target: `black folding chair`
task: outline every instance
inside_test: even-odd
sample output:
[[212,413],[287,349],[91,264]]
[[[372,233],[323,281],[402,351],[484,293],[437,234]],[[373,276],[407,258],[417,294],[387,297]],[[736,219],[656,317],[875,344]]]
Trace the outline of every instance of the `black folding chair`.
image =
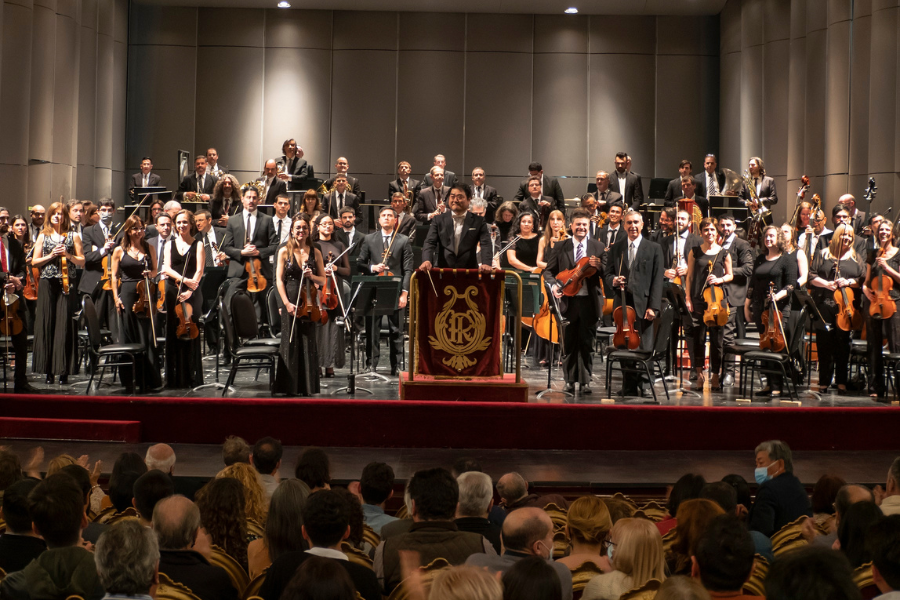
[[231,352],[232,364],[222,395],[225,396],[234,382],[238,370],[257,370],[267,367],[269,374],[269,387],[271,392],[273,386],[279,346],[271,343],[251,343],[263,341],[257,337],[259,332],[252,300],[246,292],[237,291],[231,299],[232,318],[227,316],[222,298],[219,303],[219,317],[224,326],[226,352]]
[[654,402],[658,402],[656,393],[653,383],[656,374],[662,381],[667,400],[669,400],[669,394],[663,371],[662,363],[666,358],[668,346],[671,334],[675,310],[671,303],[667,303],[660,313],[660,318],[654,322],[655,336],[652,350],[613,350],[607,355],[606,370],[606,385],[607,393],[610,393],[613,364],[617,364],[618,370],[624,374],[627,373],[646,374],[649,380]]
[[[787,337],[785,351],[779,352],[756,350],[744,353],[741,365],[741,389],[744,390],[744,380],[749,381],[749,397],[753,398],[753,389],[754,379],[757,373],[771,375],[782,375],[783,384],[786,385],[791,398],[795,398],[799,401],[797,390],[798,386],[799,372],[793,361],[800,361],[800,347],[806,333],[806,323],[808,316],[807,308],[805,305],[797,314],[797,318],[793,319]],[[749,370],[749,380],[745,378]]]
[[[116,367],[131,364],[133,376],[137,377],[137,360],[145,354],[145,348],[140,343],[114,343],[103,345],[103,337],[95,307],[93,302],[89,296],[84,296],[82,300],[82,313],[87,327],[88,339],[87,349],[92,359],[92,363],[100,368],[97,387],[101,385],[104,372],[107,367]],[[89,393],[92,389],[95,372],[92,368],[87,387]],[[129,357],[127,361],[119,360],[123,356]],[[117,362],[110,362],[114,357]]]

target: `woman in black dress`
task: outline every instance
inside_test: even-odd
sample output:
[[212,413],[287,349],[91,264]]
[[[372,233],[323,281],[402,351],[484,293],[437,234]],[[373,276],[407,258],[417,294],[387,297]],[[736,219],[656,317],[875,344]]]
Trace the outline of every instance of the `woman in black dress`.
[[890,353],[900,352],[900,250],[894,244],[894,227],[890,221],[884,220],[875,231],[879,249],[872,254],[867,265],[864,291],[870,302],[875,301],[872,290],[874,278],[887,275],[894,283],[889,295],[895,304],[895,313],[890,319],[877,319],[866,313],[868,361],[868,390],[871,398],[880,399],[885,397],[883,349],[884,340],[887,339]]
[[827,325],[827,331],[823,323],[817,323],[816,334],[819,368],[819,393],[825,393],[834,379],[840,394],[845,394],[847,390],[851,345],[852,331],[845,331],[836,324],[836,317],[839,310],[834,296],[836,291],[842,288],[854,288],[854,308],[859,311],[861,295],[859,291],[864,280],[865,268],[853,248],[855,235],[852,226],[842,224],[836,228],[829,246],[821,251],[816,258],[811,285],[811,295]]
[[285,308],[282,312],[281,347],[273,392],[295,396],[299,395],[310,396],[320,392],[319,375],[319,362],[316,344],[316,324],[306,316],[295,317],[299,296],[301,278],[306,289],[306,283],[311,280],[308,290],[313,296],[311,303],[317,303],[316,287],[325,284],[325,270],[321,252],[310,243],[310,220],[302,213],[293,218],[291,226],[291,236],[286,245],[279,250],[276,257],[276,284]]
[[[67,384],[67,376],[71,369],[74,356],[74,323],[69,310],[70,298],[77,293],[74,282],[75,267],[84,265],[81,237],[78,233],[70,231],[69,214],[65,203],[55,202],[48,208],[44,226],[35,243],[32,266],[40,269],[40,274],[33,351],[32,373],[46,373],[46,383],[53,383],[55,374],[59,376],[59,384]],[[63,259],[68,272],[68,289],[64,289],[63,272]]]
[[[11,230],[12,234],[22,247],[26,255],[26,277],[22,284],[27,286],[27,282],[31,282],[32,286],[36,286],[38,278],[34,276],[32,268],[32,259],[34,246],[33,241],[29,236],[29,229],[28,222],[23,215],[15,215],[12,219]],[[35,314],[37,299],[26,299],[23,292],[21,300],[24,306],[26,318],[26,329],[28,335],[33,335],[35,319]]]
[[163,272],[166,276],[165,291],[167,317],[166,322],[166,388],[173,389],[201,386],[203,382],[201,347],[199,335],[193,339],[188,335],[178,336],[177,331],[179,320],[176,316],[176,306],[180,305],[192,315],[192,320],[195,324],[202,313],[202,296],[199,286],[203,273],[205,261],[203,243],[195,238],[197,231],[192,211],[182,210],[176,214],[175,221],[176,234],[172,243],[166,245]]
[[[327,323],[318,323],[316,337],[319,356],[319,367],[325,369],[325,377],[334,378],[334,368],[343,368],[345,359],[344,329],[335,323],[335,319],[343,314],[340,301],[337,308],[329,311],[329,317]],[[327,284],[333,285],[331,274],[332,269],[328,268],[327,264],[342,254],[346,248],[343,243],[333,238],[334,222],[331,216],[323,213],[316,218],[312,240],[317,244],[326,265],[325,276]],[[347,295],[344,288],[349,285],[345,282],[350,275],[350,268],[348,254],[344,254],[336,263],[333,270],[337,277],[337,291],[346,301]]]
[[525,212],[520,214],[512,232],[512,237],[519,236],[518,240],[507,252],[509,266],[516,269],[534,273],[538,273],[542,270],[537,263],[540,240],[540,236],[535,231],[533,213]]
[[[781,312],[785,336],[789,334],[790,302],[798,277],[798,262],[794,256],[789,257],[784,252],[785,243],[783,234],[780,229],[774,226],[767,226],[761,234],[765,251],[758,255],[754,263],[754,270],[749,282],[747,298],[744,307],[746,321],[755,323],[758,331],[763,333],[762,314],[768,309],[770,284],[774,284],[776,305]],[[781,396],[782,379],[780,375],[771,375],[769,379],[769,385],[758,392],[759,396]]]
[[[709,359],[710,389],[718,392],[721,388],[718,375],[721,369],[724,341],[725,326],[708,326],[704,321],[703,314],[707,307],[703,292],[711,285],[721,286],[733,279],[731,255],[716,242],[718,234],[714,218],[703,218],[699,227],[703,241],[702,245],[694,247],[688,256],[687,288],[690,292],[686,297],[686,304],[691,314],[694,330],[693,340],[696,363],[693,367],[697,375],[695,389],[702,390],[705,379],[703,369],[707,329],[709,331],[710,343]],[[719,289],[724,293],[724,287]]]
[[[135,385],[141,392],[161,387],[161,376],[151,319],[146,310],[136,314],[134,308],[139,296],[139,288],[155,278],[157,269],[155,253],[151,252],[144,238],[145,228],[140,216],[131,216],[123,226],[124,235],[119,246],[112,254],[110,272],[111,288],[119,320],[118,343],[139,343],[145,348],[144,358],[138,360],[136,377],[130,365],[120,366],[120,375],[122,382],[129,393],[134,391]],[[155,299],[152,292],[157,287],[150,284],[150,308],[155,312]]]

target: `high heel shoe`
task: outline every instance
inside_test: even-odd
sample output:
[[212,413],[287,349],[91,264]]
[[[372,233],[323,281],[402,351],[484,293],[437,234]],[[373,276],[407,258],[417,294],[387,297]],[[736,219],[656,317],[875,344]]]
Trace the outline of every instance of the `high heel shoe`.
[[53,384],[54,382],[54,375],[50,374],[48,374],[47,373],[45,382],[48,384]]
[[720,383],[718,374],[713,374],[710,379],[710,390],[717,392],[722,390]]
[[696,380],[691,388],[694,390],[702,391],[706,380],[705,374],[701,371],[697,371],[696,374]]

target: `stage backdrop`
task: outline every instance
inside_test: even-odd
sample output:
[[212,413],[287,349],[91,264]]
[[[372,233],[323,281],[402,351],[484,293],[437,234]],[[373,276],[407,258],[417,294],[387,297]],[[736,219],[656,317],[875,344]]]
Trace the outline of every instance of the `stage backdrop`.
[[450,171],[467,176],[476,165],[486,169],[489,183],[511,199],[531,160],[541,161],[547,174],[575,178],[560,180],[567,199],[582,193],[598,169],[612,170],[616,151],[628,151],[634,158],[634,169],[648,179],[655,174],[672,178],[682,157],[701,163],[703,155],[718,148],[719,17],[598,16],[360,12],[169,7],[132,3],[130,16],[128,78],[127,166],[136,170],[142,156],[151,154],[165,184],[175,186],[176,148],[195,152],[215,145],[223,163],[243,182],[256,176],[265,159],[279,155],[284,138],[295,137],[318,173],[330,174],[337,156],[345,155],[369,198],[384,198],[399,160],[410,160],[417,180],[431,165],[434,154],[445,153]]

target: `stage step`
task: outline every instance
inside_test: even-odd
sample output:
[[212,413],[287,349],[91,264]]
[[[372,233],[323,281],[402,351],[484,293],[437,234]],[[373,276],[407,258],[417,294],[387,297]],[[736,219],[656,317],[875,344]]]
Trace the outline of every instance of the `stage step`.
[[55,419],[20,417],[0,417],[0,438],[59,440],[63,439],[89,441],[137,443],[141,441],[141,425],[139,421],[82,419]]

